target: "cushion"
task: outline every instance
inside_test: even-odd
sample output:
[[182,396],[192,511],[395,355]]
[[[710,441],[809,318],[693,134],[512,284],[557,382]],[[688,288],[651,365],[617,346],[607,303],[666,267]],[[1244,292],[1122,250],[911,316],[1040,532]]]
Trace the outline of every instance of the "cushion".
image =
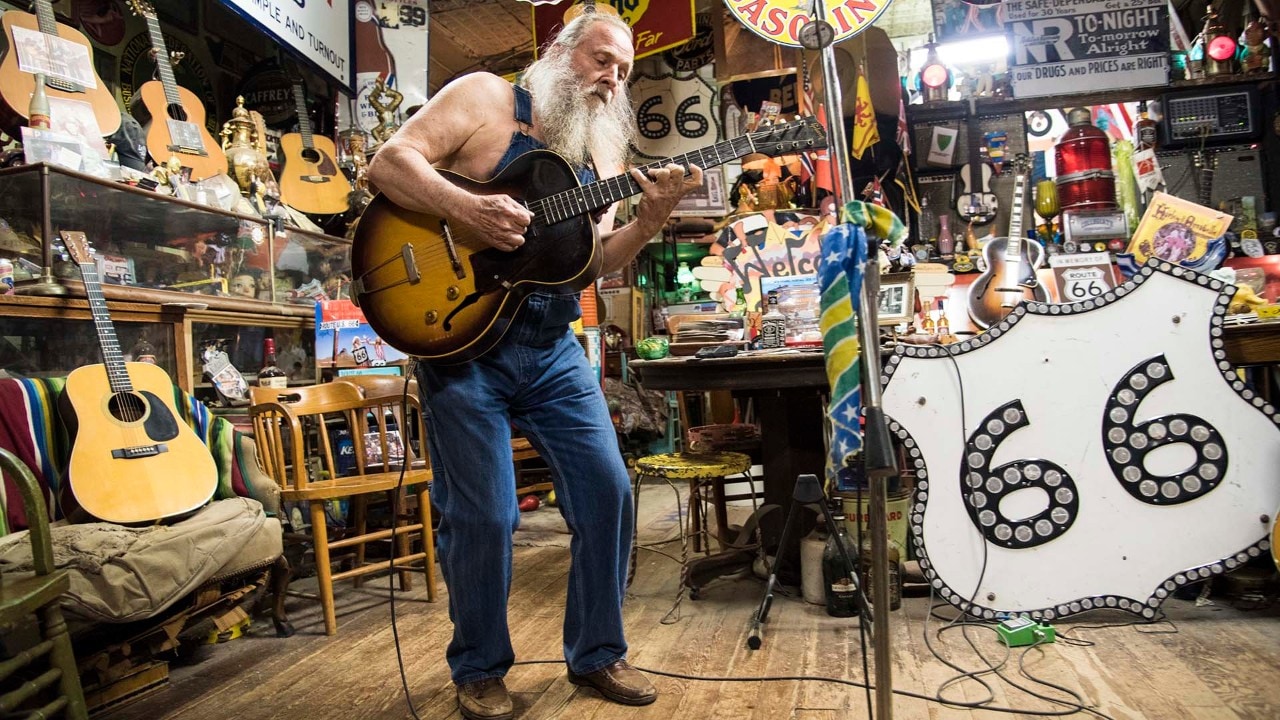
[[[87,619],[104,622],[132,622],[156,615],[211,578],[228,575],[227,568],[246,568],[273,559],[281,554],[282,537],[279,522],[267,518],[259,501],[238,497],[214,501],[187,519],[168,525],[127,527],[109,523],[61,524],[51,528],[56,568],[68,570],[71,585],[61,604],[65,610]],[[26,531],[0,538],[0,573],[32,571],[30,537]],[[247,549],[252,558],[241,556]]]

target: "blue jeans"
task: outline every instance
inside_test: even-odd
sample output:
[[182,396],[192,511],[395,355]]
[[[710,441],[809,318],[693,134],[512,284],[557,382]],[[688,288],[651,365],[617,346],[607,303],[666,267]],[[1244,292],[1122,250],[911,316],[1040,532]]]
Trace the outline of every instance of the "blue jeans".
[[500,344],[477,360],[454,366],[420,365],[418,376],[427,420],[434,477],[431,498],[440,515],[436,549],[449,593],[449,609],[455,632],[446,654],[455,684],[503,676],[515,660],[507,623],[507,604],[512,574],[512,533],[520,524],[510,441],[512,423],[523,432],[551,468],[559,509],[573,535],[562,648],[570,670],[579,674],[594,672],[626,656],[622,611],[633,524],[633,503],[629,480],[601,388],[568,324],[580,312],[575,297],[533,294]]

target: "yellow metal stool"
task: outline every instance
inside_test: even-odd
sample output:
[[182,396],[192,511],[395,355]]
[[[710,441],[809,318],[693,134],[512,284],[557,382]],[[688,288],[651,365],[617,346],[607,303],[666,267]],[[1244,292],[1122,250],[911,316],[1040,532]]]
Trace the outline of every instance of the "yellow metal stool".
[[[677,519],[680,530],[682,579],[681,596],[686,588],[689,538],[692,533],[707,533],[701,506],[704,488],[729,476],[741,475],[746,483],[751,484],[750,469],[753,462],[748,455],[735,452],[680,452],[646,456],[635,461],[636,476],[633,492],[637,518],[640,491],[644,478],[663,479],[677,494]],[[689,481],[690,490],[687,528],[679,497],[679,489],[675,483],[681,480]],[[632,551],[627,583],[628,587],[635,576],[638,528],[633,528]],[[705,543],[706,553],[710,554],[709,543]]]

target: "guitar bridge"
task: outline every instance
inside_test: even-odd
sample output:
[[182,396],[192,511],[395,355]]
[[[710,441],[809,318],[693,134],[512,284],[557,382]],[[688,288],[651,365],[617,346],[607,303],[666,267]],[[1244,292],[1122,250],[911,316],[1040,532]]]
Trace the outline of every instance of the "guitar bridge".
[[137,459],[156,456],[160,454],[168,451],[167,444],[161,443],[149,445],[128,447],[111,450],[113,459]]
[[65,79],[54,77],[46,77],[45,82],[48,87],[61,91],[71,93],[85,93],[85,88],[79,84]]
[[457,253],[454,241],[449,224],[447,220],[441,220],[440,224],[441,228],[441,233],[453,272],[459,280],[465,279],[465,272]]

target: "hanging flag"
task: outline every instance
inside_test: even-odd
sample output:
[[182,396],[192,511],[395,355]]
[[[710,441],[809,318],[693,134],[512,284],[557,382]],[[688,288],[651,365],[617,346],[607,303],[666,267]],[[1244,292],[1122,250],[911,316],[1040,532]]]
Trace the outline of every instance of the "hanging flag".
[[857,159],[861,159],[865,151],[879,140],[879,136],[868,84],[864,73],[859,73],[857,81],[853,126],[851,154]]
[[858,304],[866,257],[866,231],[859,225],[844,223],[834,227],[823,236],[819,272],[821,299],[820,327],[823,339],[826,372],[831,389],[830,402],[827,411],[832,430],[832,434],[826,468],[828,487],[837,487],[839,470],[844,467],[847,458],[861,449],[861,375],[858,332]]

